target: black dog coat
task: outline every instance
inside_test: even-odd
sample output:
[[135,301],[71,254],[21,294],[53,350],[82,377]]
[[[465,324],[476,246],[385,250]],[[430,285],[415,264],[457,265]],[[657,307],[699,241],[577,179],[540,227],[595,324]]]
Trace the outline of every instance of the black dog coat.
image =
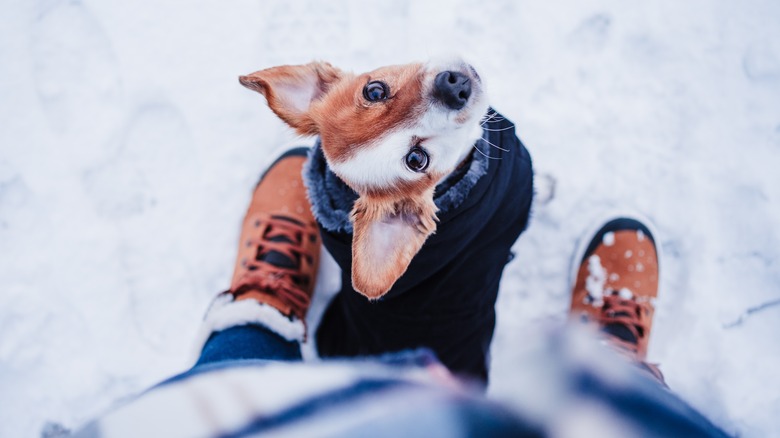
[[421,347],[431,348],[451,371],[487,381],[488,355],[495,324],[495,303],[502,271],[509,258],[511,247],[528,222],[533,191],[531,158],[516,134],[513,124],[491,109],[483,133],[483,141],[477,141],[471,160],[436,187],[434,200],[439,210],[437,232],[427,240],[406,271],[384,297],[372,302],[354,290],[351,285],[352,231],[349,214],[358,195],[328,169],[319,143],[312,150],[304,175],[314,213],[321,230],[323,242],[342,270],[342,287],[330,304],[317,331],[316,340],[319,353],[322,357],[371,355]]

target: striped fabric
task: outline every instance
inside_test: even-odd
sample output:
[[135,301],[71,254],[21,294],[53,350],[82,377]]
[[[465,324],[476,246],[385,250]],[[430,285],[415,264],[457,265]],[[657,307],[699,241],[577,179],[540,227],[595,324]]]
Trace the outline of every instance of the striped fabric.
[[[407,428],[414,437],[425,431],[427,436],[460,436],[472,427],[473,420],[468,413],[479,411],[469,407],[484,404],[483,400],[458,384],[434,362],[426,366],[393,365],[386,362],[361,361],[310,363],[270,363],[262,361],[242,361],[222,364],[163,383],[124,406],[107,414],[78,433],[77,437],[242,437],[268,434],[295,437],[318,436],[388,436]],[[494,427],[515,428],[523,426],[511,415],[496,405],[494,414],[499,420]],[[391,419],[384,427],[376,428]]]
[[645,373],[627,365],[614,353],[576,333],[562,331],[549,339],[530,341],[534,346],[517,357],[517,373],[493,387],[491,401],[473,387],[456,380],[425,350],[376,358],[300,363],[248,360],[223,362],[199,367],[164,382],[86,426],[74,436],[83,438],[166,437],[237,437],[260,436],[298,437],[473,437],[496,436],[611,437],[728,436],[708,420]]

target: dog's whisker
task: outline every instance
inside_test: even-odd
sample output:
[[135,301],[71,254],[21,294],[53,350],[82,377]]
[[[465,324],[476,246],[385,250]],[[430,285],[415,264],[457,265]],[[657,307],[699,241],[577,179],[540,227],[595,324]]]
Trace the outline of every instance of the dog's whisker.
[[506,120],[505,118],[496,114],[492,114],[490,115],[486,115],[483,121],[484,123],[492,121],[498,122]]
[[482,152],[474,143],[473,148],[482,155],[489,159],[498,160],[502,159],[499,157],[492,157]]
[[[495,122],[497,122],[498,121],[487,120],[486,121],[480,122],[480,127],[481,125],[484,129],[485,128],[487,124]],[[514,125],[513,123],[510,127],[506,128],[496,129],[499,130],[510,129],[515,126]]]
[[480,139],[489,145],[495,148],[505,152],[509,152],[509,150],[507,149],[502,148],[492,143],[484,138],[480,138]]
[[511,125],[511,126],[499,129],[493,129],[485,128],[483,124],[483,130],[491,132],[499,132],[509,130],[514,128],[514,125]]
[[483,124],[488,123],[494,120],[495,115],[486,115],[481,119],[480,124]]
[[496,117],[498,115],[494,113],[492,114],[486,114],[482,117],[482,121],[488,121]]

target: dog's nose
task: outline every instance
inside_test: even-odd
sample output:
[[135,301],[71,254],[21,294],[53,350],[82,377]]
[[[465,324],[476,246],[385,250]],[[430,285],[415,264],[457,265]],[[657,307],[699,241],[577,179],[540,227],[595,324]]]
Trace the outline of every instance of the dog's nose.
[[469,77],[461,73],[453,71],[445,71],[438,74],[434,80],[434,88],[433,93],[434,97],[443,103],[448,107],[455,110],[459,110],[465,106],[471,94],[471,83]]

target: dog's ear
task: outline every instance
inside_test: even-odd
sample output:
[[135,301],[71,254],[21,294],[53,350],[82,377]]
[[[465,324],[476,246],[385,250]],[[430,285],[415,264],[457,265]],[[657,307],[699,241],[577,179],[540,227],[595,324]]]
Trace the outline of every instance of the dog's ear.
[[435,216],[436,208],[431,195],[414,200],[388,201],[368,200],[364,197],[359,198],[355,203],[352,213],[353,230],[352,255],[352,281],[354,289],[370,299],[376,299],[386,294],[397,280],[406,270],[412,259],[419,251],[427,238],[436,231]]
[[248,75],[239,77],[239,82],[244,86],[265,96],[269,106],[274,112],[278,116],[301,135],[314,135],[318,134],[317,126],[309,115],[309,107],[312,101],[318,99],[327,92],[330,86],[341,78],[343,74],[340,70],[325,62],[313,62],[305,65],[283,66],[275,67],[255,72]]

